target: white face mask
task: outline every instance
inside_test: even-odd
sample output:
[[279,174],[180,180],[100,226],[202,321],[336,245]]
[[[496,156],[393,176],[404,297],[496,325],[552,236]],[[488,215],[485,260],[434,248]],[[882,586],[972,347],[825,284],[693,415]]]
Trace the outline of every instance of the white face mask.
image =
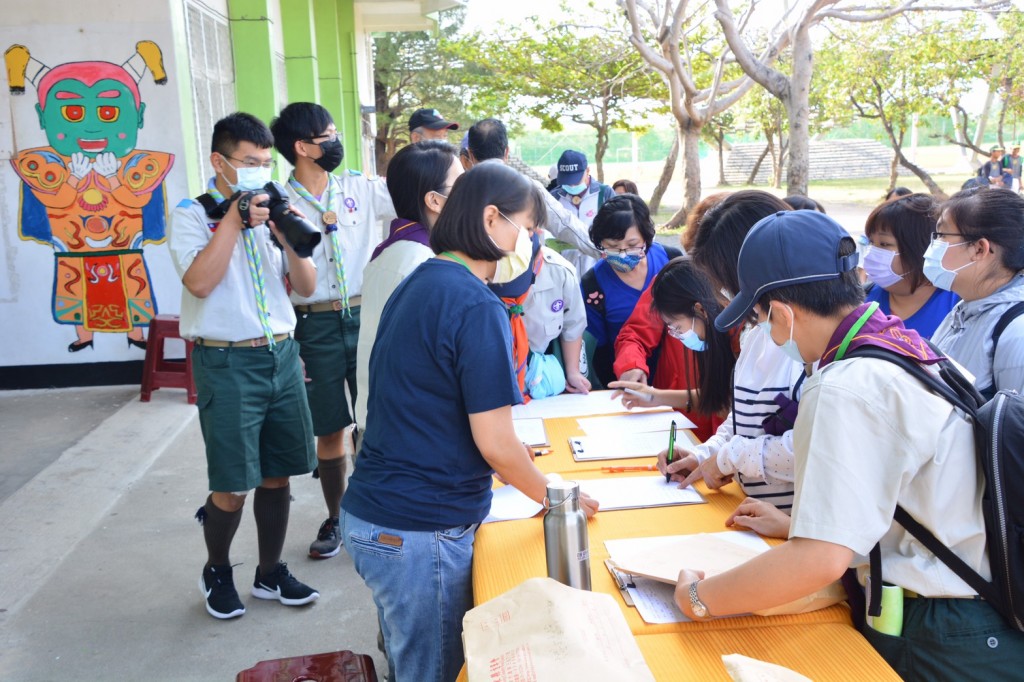
[[227,158],[222,155],[223,162],[236,171],[237,180],[237,184],[228,183],[232,191],[255,191],[261,189],[271,180],[272,174],[272,169],[261,166],[251,167],[246,166],[236,167],[229,162]]
[[899,282],[906,275],[893,272],[892,265],[894,259],[899,253],[869,245],[862,254],[862,265],[870,280],[882,288],[887,288]]
[[498,260],[495,273],[491,280],[492,284],[502,284],[510,282],[523,274],[529,269],[533,253],[533,246],[527,230],[509,219],[505,214],[500,214],[504,219],[517,228],[518,232],[514,249]]
[[954,270],[950,270],[943,265],[943,259],[949,247],[961,246],[971,243],[966,241],[955,244],[950,244],[944,241],[936,239],[929,246],[924,255],[923,273],[928,280],[938,288],[950,291],[957,272],[975,263],[972,261]]

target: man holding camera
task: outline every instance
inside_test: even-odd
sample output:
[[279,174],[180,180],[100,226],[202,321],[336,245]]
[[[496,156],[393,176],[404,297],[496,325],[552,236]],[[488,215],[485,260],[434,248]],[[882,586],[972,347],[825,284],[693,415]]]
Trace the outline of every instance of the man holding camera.
[[291,337],[296,322],[284,280],[297,292],[309,294],[315,290],[317,273],[311,258],[301,258],[271,221],[266,189],[274,165],[270,150],[274,140],[265,124],[250,114],[233,113],[214,126],[210,162],[216,174],[202,197],[182,201],[171,214],[169,247],[183,285],[180,326],[182,337],[194,341],[193,362],[201,427],[206,447],[210,495],[196,516],[202,523],[208,556],[199,584],[209,613],[220,620],[241,616],[246,611],[234,586],[229,551],[247,493],[255,489],[253,506],[260,554],[251,595],[293,606],[310,603],[320,597],[317,591],[295,579],[281,560],[290,506],[289,477],[310,472],[314,465],[313,432],[296,342]]
[[[317,267],[316,289],[310,293],[293,288],[291,299],[297,315],[296,335],[308,382],[306,386],[317,443],[317,469],[328,513],[309,549],[309,557],[320,559],[336,556],[341,547],[339,516],[344,484],[346,428],[355,421],[352,408],[356,398],[356,361],[363,273],[374,246],[381,240],[380,220],[395,218],[393,205],[385,183],[379,178],[371,179],[356,173],[333,175],[345,153],[329,110],[316,103],[300,102],[289,104],[271,124],[276,149],[295,168],[286,185],[292,202],[320,231],[323,237],[311,256]],[[346,402],[346,384],[352,403]]]

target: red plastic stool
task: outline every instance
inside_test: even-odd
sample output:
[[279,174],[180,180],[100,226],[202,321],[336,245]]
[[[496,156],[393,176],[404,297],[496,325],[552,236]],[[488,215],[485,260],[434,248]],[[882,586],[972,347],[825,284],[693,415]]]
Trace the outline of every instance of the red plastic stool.
[[181,339],[179,328],[179,315],[157,315],[150,322],[141,388],[140,401],[145,402],[150,401],[152,391],[165,387],[186,388],[188,404],[197,403],[197,392],[192,371],[191,355],[194,344],[185,340],[186,352],[184,361],[173,361],[164,359],[164,344],[167,339]]

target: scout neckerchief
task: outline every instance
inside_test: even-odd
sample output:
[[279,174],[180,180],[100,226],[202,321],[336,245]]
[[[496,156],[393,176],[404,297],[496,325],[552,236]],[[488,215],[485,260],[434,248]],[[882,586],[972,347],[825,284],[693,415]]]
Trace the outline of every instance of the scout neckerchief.
[[855,348],[866,345],[878,347],[910,358],[924,364],[936,363],[943,359],[934,353],[926,341],[914,330],[905,328],[898,317],[885,315],[877,310],[877,302],[860,305],[841,322],[828,343],[826,351],[819,362],[819,368],[824,367],[831,362],[841,360]]
[[329,238],[335,263],[335,272],[341,294],[342,308],[346,315],[351,316],[345,272],[338,231],[338,214],[333,210],[334,202],[334,180],[329,174],[326,195],[326,208],[305,188],[298,182],[292,174],[289,178],[289,184],[296,193],[308,202],[320,213],[325,226],[325,231]]
[[372,253],[370,260],[372,261],[391,245],[399,241],[411,241],[429,247],[429,230],[419,222],[397,218],[391,221],[388,237],[377,246]]
[[[257,307],[258,316],[265,336],[271,349],[275,346],[274,335],[269,322],[270,317],[266,294],[265,278],[262,265],[262,260],[254,236],[254,229],[243,226],[242,234],[245,251]],[[207,190],[209,195],[219,203],[225,200],[222,194],[216,189],[215,181],[211,178]]]

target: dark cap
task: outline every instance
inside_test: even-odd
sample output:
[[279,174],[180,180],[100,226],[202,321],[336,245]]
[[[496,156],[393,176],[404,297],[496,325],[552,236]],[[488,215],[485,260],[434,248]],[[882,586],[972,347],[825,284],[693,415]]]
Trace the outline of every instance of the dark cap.
[[418,110],[412,114],[409,120],[409,130],[412,131],[421,127],[433,130],[438,130],[445,128],[452,130],[459,130],[459,124],[457,123],[446,121],[436,109],[424,109]]
[[587,169],[587,158],[583,153],[573,150],[565,150],[560,157],[557,164],[557,181],[559,185],[575,185],[580,183]]
[[781,211],[762,219],[753,226],[745,237],[738,256],[737,271],[740,290],[727,307],[716,318],[715,325],[718,330],[725,331],[744,321],[757,302],[766,292],[783,287],[839,278],[841,274],[854,269],[859,261],[857,251],[845,256],[838,256],[842,239],[852,239],[843,227],[826,214],[811,210]]

